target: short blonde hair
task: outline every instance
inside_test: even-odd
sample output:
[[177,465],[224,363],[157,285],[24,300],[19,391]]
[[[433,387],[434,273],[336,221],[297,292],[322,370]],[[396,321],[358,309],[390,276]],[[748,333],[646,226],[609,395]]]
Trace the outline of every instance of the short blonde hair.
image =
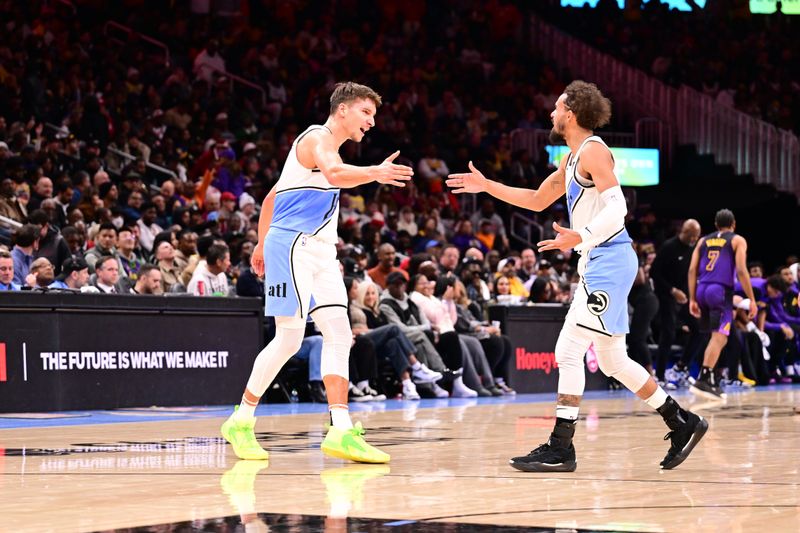
[[333,92],[330,98],[330,115],[334,115],[340,104],[344,103],[346,104],[361,99],[369,99],[373,101],[376,107],[380,107],[382,100],[379,94],[370,87],[352,82],[345,82],[341,83],[337,83]]

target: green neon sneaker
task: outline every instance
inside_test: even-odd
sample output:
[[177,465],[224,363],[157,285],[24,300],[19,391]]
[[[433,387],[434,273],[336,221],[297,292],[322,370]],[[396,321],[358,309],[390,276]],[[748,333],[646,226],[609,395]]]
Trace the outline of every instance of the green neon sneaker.
[[221,425],[221,435],[232,445],[235,455],[241,459],[250,460],[266,460],[269,456],[268,452],[261,447],[257,441],[254,434],[254,429],[256,418],[253,418],[249,421],[239,421],[235,419],[235,412]]
[[321,445],[322,452],[331,457],[345,459],[363,463],[388,463],[390,460],[390,455],[383,452],[365,442],[363,436],[365,432],[360,422],[357,422],[354,428],[348,430],[344,430],[331,426],[328,431]]

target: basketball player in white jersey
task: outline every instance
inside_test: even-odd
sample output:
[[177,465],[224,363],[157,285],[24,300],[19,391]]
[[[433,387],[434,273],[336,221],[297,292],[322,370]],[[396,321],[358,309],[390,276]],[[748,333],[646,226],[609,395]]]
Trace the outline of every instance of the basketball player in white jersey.
[[537,191],[511,187],[486,178],[469,162],[470,173],[450,175],[447,184],[457,193],[487,193],[510,204],[540,212],[566,194],[571,228],[565,228],[554,222],[555,238],[538,243],[539,251],[575,249],[580,255],[578,266],[580,281],[555,348],[559,372],[555,427],[548,441],[525,456],[512,458],[510,463],[515,469],[538,472],[574,471],[577,465],[572,442],[585,383],[583,357],[593,343],[601,371],[623,384],[661,414],[670,430],[671,447],[660,464],[663,469],[671,469],[683,462],[705,433],[708,425],[704,419],[681,408],[657,383],[644,368],[630,359],[626,351],[625,336],[628,331],[627,298],[637,272],[637,260],[624,224],[627,209],[625,199],[615,174],[612,154],[603,141],[592,132],[608,123],[612,106],[594,84],[574,80],[558,99],[551,117],[553,123],[551,141],[564,140],[571,151]]
[[379,165],[362,167],[344,164],[337,150],[347,139],[358,143],[375,123],[374,117],[382,98],[371,88],[351,82],[337,84],[331,98],[330,116],[324,125],[312,125],[296,138],[289,153],[279,180],[264,200],[258,225],[259,241],[252,255],[252,269],[259,277],[265,274],[266,316],[275,316],[277,332],[274,338],[257,357],[240,405],[223,425],[221,431],[240,459],[265,460],[269,454],[261,448],[254,435],[255,409],[262,395],[284,365],[300,348],[308,316],[312,317],[324,336],[321,369],[329,403],[331,425],[322,445],[323,452],[330,456],[368,463],[387,463],[391,456],[365,443],[360,423],[353,426],[348,412],[349,356],[352,334],[347,313],[347,296],[336,256],[337,228],[340,190],[372,182],[403,187],[413,174],[412,168],[392,163],[400,152],[395,152]]

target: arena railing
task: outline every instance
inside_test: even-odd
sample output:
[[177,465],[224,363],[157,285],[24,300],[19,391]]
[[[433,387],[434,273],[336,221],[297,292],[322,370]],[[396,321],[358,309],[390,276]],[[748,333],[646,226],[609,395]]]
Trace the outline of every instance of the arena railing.
[[[146,162],[146,167],[152,170],[165,175],[171,178],[178,179],[178,177],[176,173],[164,167],[148,162]],[[111,147],[107,147],[107,152],[125,159],[130,162],[135,161],[139,158],[129,153]],[[121,173],[122,167],[118,167],[116,168],[110,168],[116,172]],[[113,158],[106,158],[105,161],[111,166],[110,162],[113,161]]]
[[267,94],[264,88],[255,83],[240,76],[238,76],[222,69],[219,69],[210,65],[204,65],[204,68],[207,68],[220,75],[229,79],[231,91],[233,88],[234,82],[254,90],[260,94],[261,98],[262,107],[267,106]]
[[23,226],[23,224],[15,220],[8,218],[4,216],[0,215],[0,226],[5,226],[14,229],[19,228]]
[[669,126],[669,132],[662,133],[661,140],[670,143],[658,147],[663,151],[670,152],[672,139],[683,144],[695,144],[699,153],[714,155],[717,162],[733,165],[738,174],[752,174],[758,183],[768,183],[781,190],[800,195],[800,141],[792,132],[779,129],[766,122],[721,104],[710,97],[685,85],[676,89],[592,47],[552,26],[536,16],[531,17],[532,45],[540,50],[544,57],[580,76],[599,85],[613,98],[616,113],[632,123],[643,117],[655,117]]
[[117,30],[125,34],[129,42],[132,35],[139,39],[152,45],[160,50],[164,56],[164,64],[166,67],[170,67],[170,54],[169,47],[163,42],[141,33],[129,27],[114,21],[107,21],[103,28],[104,35],[111,40],[113,40],[123,45],[127,44],[127,42],[109,35],[109,29]]

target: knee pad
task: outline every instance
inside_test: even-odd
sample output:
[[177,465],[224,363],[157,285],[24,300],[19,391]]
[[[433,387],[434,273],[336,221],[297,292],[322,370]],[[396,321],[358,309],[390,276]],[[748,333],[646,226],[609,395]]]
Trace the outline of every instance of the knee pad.
[[323,378],[327,375],[334,375],[349,379],[349,356],[353,338],[349,320],[346,309],[342,307],[327,307],[314,311],[312,316],[323,336],[321,371]]
[[647,382],[650,377],[649,373],[639,364],[628,357],[625,342],[625,336],[620,335],[595,340],[594,346],[600,370],[605,374],[616,379],[630,390],[636,393]]
[[565,325],[560,334],[555,349],[555,357],[559,370],[558,393],[581,396],[585,388],[584,357],[592,340],[575,326]]

